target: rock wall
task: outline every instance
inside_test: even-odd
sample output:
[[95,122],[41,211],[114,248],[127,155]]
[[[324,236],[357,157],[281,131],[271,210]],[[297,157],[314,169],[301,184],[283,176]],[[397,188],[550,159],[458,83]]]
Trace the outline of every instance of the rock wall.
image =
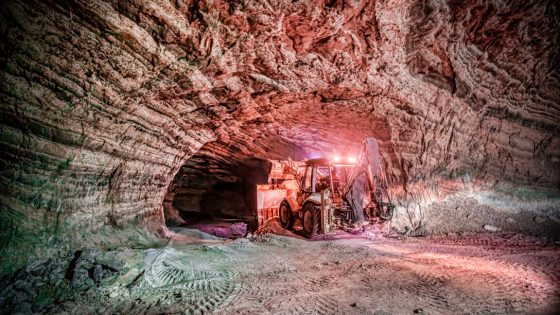
[[26,248],[36,247],[26,237],[86,229],[133,220],[157,226],[163,222],[162,205],[169,184],[185,161],[206,143],[218,140],[216,149],[236,156],[237,152],[261,157],[299,155],[307,157],[357,150],[364,135],[379,138],[393,184],[404,189],[432,178],[468,176],[489,184],[504,181],[516,184],[559,188],[560,146],[559,128],[559,9],[556,1],[473,1],[469,0],[381,1],[196,1],[100,1],[30,1],[10,0],[0,4],[0,145],[2,245]]

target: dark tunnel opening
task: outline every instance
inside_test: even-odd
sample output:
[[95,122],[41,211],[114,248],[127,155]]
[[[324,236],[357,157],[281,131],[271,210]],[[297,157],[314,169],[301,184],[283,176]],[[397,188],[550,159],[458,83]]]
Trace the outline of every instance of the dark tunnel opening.
[[267,160],[254,157],[246,156],[235,159],[222,159],[212,155],[212,148],[205,148],[189,159],[181,168],[171,183],[164,201],[165,222],[168,227],[180,226],[194,228],[218,236],[231,238],[244,236],[246,232],[253,232],[257,227],[257,185],[267,183],[271,163]]

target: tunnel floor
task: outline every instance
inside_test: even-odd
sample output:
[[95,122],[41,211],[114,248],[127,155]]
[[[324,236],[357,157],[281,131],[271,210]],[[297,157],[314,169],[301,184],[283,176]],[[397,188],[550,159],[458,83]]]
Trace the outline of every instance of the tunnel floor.
[[110,313],[144,313],[149,314],[174,313],[267,314],[502,314],[554,314],[560,307],[560,245],[539,239],[515,234],[475,234],[417,238],[392,238],[379,234],[371,233],[358,237],[334,240],[312,241],[269,234],[255,237],[251,240],[243,238],[226,242],[209,238],[196,245],[187,244],[200,233],[179,228],[170,242],[162,247],[139,251],[127,250],[119,254],[127,259],[127,270],[116,279],[84,292],[71,300],[52,305],[49,312]]

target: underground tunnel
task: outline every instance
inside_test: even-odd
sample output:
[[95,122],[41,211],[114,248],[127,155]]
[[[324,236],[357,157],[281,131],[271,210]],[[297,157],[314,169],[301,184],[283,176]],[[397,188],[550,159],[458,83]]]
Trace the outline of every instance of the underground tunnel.
[[[164,212],[166,224],[170,226],[184,225],[188,223],[207,223],[219,221],[245,223],[240,232],[229,236],[246,236],[247,225],[253,232],[257,226],[257,184],[268,184],[268,174],[271,166],[269,161],[248,155],[239,157],[238,160],[231,160],[231,156],[216,154],[220,148],[219,144],[211,143],[204,146],[183,165],[171,183],[167,194],[164,200]],[[228,236],[222,232],[221,236]]]
[[560,10],[557,1],[395,0],[274,1],[128,0],[9,0],[0,2],[0,314],[179,314],[557,314],[560,309]]

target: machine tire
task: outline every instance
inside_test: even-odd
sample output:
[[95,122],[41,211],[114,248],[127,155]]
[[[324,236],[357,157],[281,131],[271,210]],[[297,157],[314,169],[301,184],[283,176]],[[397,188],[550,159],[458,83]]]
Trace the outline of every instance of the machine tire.
[[383,208],[385,209],[380,209],[379,217],[383,220],[386,221],[391,220],[393,216],[394,209],[392,205],[384,205]]
[[378,214],[381,219],[385,221],[388,221],[392,219],[394,210],[394,206],[390,202],[390,200],[385,189],[382,189],[383,185],[381,184],[380,180],[376,178],[376,185],[377,189],[376,190],[375,195],[377,199],[380,203],[378,206]]
[[282,227],[289,230],[292,228],[294,220],[294,216],[290,207],[287,201],[283,200],[280,204],[279,208],[279,214],[278,212],[280,222]]
[[316,205],[308,201],[303,207],[302,212],[303,210],[302,217],[302,231],[304,236],[308,238],[312,238],[317,235],[320,231],[320,213],[319,209],[317,209]]

